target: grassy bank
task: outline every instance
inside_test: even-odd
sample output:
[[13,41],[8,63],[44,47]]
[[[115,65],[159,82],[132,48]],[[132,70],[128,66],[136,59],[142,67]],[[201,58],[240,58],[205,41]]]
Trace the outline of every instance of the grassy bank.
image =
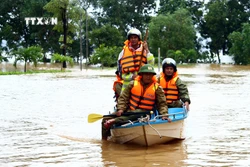
[[44,73],[57,73],[72,72],[69,70],[64,71],[58,70],[29,70],[25,72],[17,71],[13,71],[1,72],[0,70],[0,75],[22,75],[29,74]]

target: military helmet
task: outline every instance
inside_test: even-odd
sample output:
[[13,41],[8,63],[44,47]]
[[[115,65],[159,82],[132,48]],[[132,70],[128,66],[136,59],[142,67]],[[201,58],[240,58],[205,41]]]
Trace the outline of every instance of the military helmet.
[[156,71],[155,73],[154,68],[153,66],[149,64],[145,64],[145,65],[141,67],[138,73],[140,75],[142,73],[154,73],[152,74],[156,75]]
[[174,59],[170,58],[165,58],[162,62],[162,68],[163,72],[164,70],[167,66],[172,66],[173,67],[175,72],[177,71],[176,61]]
[[135,28],[133,28],[129,30],[127,34],[127,38],[129,41],[130,35],[137,35],[140,41],[142,38],[141,32],[137,29]]

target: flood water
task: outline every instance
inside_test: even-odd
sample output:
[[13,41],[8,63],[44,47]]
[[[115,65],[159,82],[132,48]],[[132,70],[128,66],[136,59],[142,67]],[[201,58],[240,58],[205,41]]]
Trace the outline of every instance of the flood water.
[[250,109],[249,105],[250,85],[250,66],[218,65],[203,65],[183,66],[178,68],[180,78],[188,84],[191,100],[190,111],[185,123],[186,139],[182,141],[176,141],[171,143],[149,147],[116,144],[101,140],[101,122],[88,123],[87,118],[90,113],[106,114],[113,109],[114,104],[112,86],[115,77],[114,70],[79,70],[74,67],[73,72],[53,74],[16,75],[0,76],[0,167],[29,166],[84,166],[100,167],[104,166],[117,167],[133,167],[172,166],[176,167],[211,166],[225,167],[230,166],[250,166]]

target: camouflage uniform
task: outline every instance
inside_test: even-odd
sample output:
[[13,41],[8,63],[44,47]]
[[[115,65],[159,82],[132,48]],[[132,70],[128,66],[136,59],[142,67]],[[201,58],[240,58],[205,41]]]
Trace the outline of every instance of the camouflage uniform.
[[[124,82],[122,86],[122,91],[127,87],[130,82],[131,81],[133,80],[133,76],[136,75],[138,75],[138,71],[134,71],[136,72],[122,73],[121,75]],[[148,53],[147,56],[147,63],[153,65],[154,65],[154,55],[152,53]],[[124,51],[122,50],[119,55],[118,58],[119,59],[121,59]],[[121,70],[120,64],[118,59],[118,68],[120,72]]]
[[176,82],[176,86],[178,87],[179,93],[179,94],[181,101],[177,100],[179,101],[172,102],[174,103],[168,105],[168,107],[181,107],[183,106],[182,102],[185,103],[185,102],[189,102],[190,105],[191,103],[188,90],[186,85],[179,77]]
[[[132,87],[133,89],[134,81],[131,81],[124,91],[122,93],[118,99],[117,109],[119,110],[122,109],[123,111],[130,112],[145,112],[145,110],[139,109],[134,110],[130,110],[128,105],[130,98],[130,94]],[[156,108],[159,112],[161,114],[168,114],[168,110],[166,102],[166,98],[164,94],[163,90],[161,86],[159,86],[156,90]],[[119,124],[125,122],[129,120],[133,121],[142,116],[143,115],[132,115],[128,116],[122,116],[115,118],[115,122]],[[144,89],[146,89],[148,85],[143,85]]]
[[[174,108],[183,107],[183,103],[188,102],[189,104],[191,103],[188,90],[186,85],[179,77],[176,81],[176,85],[178,89],[179,93],[180,100],[174,101],[173,100],[172,104],[168,104],[169,109],[170,108]],[[159,77],[158,80],[159,82]]]
[[[146,110],[138,109],[131,111],[133,110],[127,109],[129,108],[128,104],[130,99],[130,94],[132,87],[133,89],[134,81],[131,81],[129,84],[119,97],[118,100],[117,108],[118,110],[121,109],[126,112],[146,112]],[[164,92],[161,86],[159,85],[155,92],[156,94],[156,108],[159,112],[161,115],[168,114],[168,109],[166,101],[166,96],[165,98]],[[145,114],[138,114],[134,115],[124,116],[116,117],[115,119],[115,123],[118,125],[122,124],[128,121],[128,120],[133,121],[141,117],[141,116],[145,116]],[[102,121],[102,138],[105,139],[109,136],[110,136],[110,129],[106,129],[103,125],[106,120],[111,118],[104,118]],[[145,88],[144,89],[148,86],[150,86],[148,85],[143,87]],[[113,114],[115,114],[114,112]]]
[[[174,59],[170,58],[165,58],[162,62],[162,71],[161,75],[165,77],[164,78],[165,82],[169,82],[173,77],[173,79],[177,77],[178,77],[175,82],[175,85],[177,89],[178,93],[178,100],[173,101],[171,104],[167,103],[168,107],[170,108],[183,107],[183,103],[188,102],[189,104],[191,103],[188,90],[186,85],[178,76],[176,62]],[[171,75],[173,76],[167,76],[164,74],[165,70],[166,67],[172,67],[174,71],[175,72]],[[162,83],[160,81],[161,76],[159,76],[158,79],[158,83]],[[172,91],[176,91],[174,87]],[[165,89],[165,86],[162,87]],[[164,85],[166,84],[164,83],[163,83]],[[167,98],[166,100],[168,100]]]

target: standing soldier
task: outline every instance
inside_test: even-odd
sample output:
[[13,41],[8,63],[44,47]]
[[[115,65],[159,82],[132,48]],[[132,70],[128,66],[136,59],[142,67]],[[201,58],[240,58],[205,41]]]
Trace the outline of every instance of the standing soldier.
[[141,33],[138,29],[134,28],[127,33],[127,40],[123,43],[125,44],[122,51],[120,53],[118,59],[118,70],[123,81],[122,91],[126,88],[130,81],[135,79],[136,75],[137,76],[141,66],[145,64],[149,64],[153,65],[154,63],[154,57],[152,53],[150,53],[146,40],[147,36],[147,32],[146,34],[144,42],[141,41],[142,37]]

